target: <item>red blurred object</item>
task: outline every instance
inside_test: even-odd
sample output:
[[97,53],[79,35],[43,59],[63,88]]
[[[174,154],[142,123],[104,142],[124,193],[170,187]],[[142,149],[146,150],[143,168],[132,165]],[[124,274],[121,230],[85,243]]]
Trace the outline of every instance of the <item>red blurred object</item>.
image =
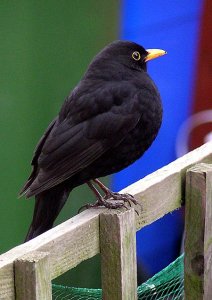
[[[198,55],[198,59],[195,84],[194,95],[194,104],[192,114],[195,114],[199,112],[212,109],[212,0],[205,0],[204,2],[200,33],[200,39]],[[210,137],[209,136],[210,133],[212,133],[212,121],[196,126],[192,131],[189,140],[189,151],[199,146],[205,142],[206,136]]]

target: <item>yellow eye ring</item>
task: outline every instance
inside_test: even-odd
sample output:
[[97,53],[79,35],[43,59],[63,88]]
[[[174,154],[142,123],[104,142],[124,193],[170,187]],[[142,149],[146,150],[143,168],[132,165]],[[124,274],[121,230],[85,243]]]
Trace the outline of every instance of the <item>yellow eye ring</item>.
[[132,53],[132,58],[137,61],[141,59],[141,56],[139,52],[137,51],[136,51]]

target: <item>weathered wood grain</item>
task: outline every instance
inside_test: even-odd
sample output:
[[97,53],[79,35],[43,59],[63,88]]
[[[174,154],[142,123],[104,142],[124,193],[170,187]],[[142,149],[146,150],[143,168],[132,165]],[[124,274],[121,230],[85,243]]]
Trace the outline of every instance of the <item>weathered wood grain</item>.
[[49,253],[42,252],[38,252],[34,251],[34,252],[23,256],[15,261],[15,280],[16,300],[52,300],[52,291],[51,280],[49,270]]
[[207,300],[212,299],[212,287],[211,283],[212,275],[212,267],[211,263],[212,259],[212,165],[200,164],[193,167],[187,171],[186,182],[186,194],[185,227],[185,284],[185,300],[202,299]]
[[212,164],[207,172],[206,177],[206,209],[205,230],[204,251],[204,274],[205,278],[204,283],[204,300],[211,300],[212,298]]
[[185,198],[185,180],[186,170],[193,165],[201,162],[212,163],[212,141],[180,158],[151,174],[133,184],[121,191],[129,193],[135,196],[135,197],[143,207],[137,218],[137,230],[138,230],[162,217],[166,214],[180,207]]
[[[52,279],[58,276],[77,265],[81,262],[99,253],[99,214],[107,209],[90,209],[78,215],[59,225],[38,237],[26,243],[16,247],[4,254],[0,255],[0,299],[14,299],[14,287],[13,262],[23,255],[35,250],[39,251],[50,252],[50,276]],[[136,216],[137,230],[149,224],[181,206],[181,202],[184,197],[184,186],[186,169],[192,165],[199,162],[212,162],[212,143],[208,143],[203,146],[193,151],[181,158],[146,177],[121,192],[132,193],[142,206],[142,210],[138,216]],[[139,206],[135,209],[139,210]]]
[[115,212],[105,213],[100,215],[100,242],[101,264],[101,272],[103,295],[104,300],[137,300],[137,276],[136,253],[136,240],[135,213],[133,209],[119,213]]
[[4,254],[0,256],[0,299],[14,299],[15,292],[14,287],[13,262],[22,256],[33,251],[50,252],[49,261],[50,266],[49,271],[51,279],[55,278],[81,262],[99,253],[99,214],[103,209],[99,210],[92,210],[86,211],[59,225],[53,229],[26,243],[16,247]]

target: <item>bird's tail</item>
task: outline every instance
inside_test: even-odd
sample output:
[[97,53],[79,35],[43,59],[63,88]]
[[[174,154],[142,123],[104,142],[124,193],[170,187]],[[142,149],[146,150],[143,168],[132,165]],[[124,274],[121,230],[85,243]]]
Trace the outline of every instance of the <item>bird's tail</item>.
[[39,235],[52,228],[53,224],[59,213],[63,207],[70,193],[71,189],[67,189],[64,185],[59,185],[54,187],[35,196],[35,206],[34,210],[33,219],[26,237],[25,242]]

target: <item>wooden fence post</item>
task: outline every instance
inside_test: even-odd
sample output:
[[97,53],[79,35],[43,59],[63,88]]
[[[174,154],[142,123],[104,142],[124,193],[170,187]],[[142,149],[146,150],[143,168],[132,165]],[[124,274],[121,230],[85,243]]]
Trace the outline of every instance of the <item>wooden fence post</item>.
[[16,300],[48,300],[52,299],[52,291],[50,274],[48,257],[48,253],[35,251],[23,256],[15,261],[15,276]]
[[103,299],[106,300],[133,300],[137,299],[137,277],[136,254],[136,233],[135,214],[134,209],[117,212],[112,211],[100,215],[100,241],[101,263],[101,273],[102,279]]
[[212,300],[212,165],[202,163],[191,168],[187,171],[186,182],[186,190],[185,233],[185,300],[191,300],[197,299]]

